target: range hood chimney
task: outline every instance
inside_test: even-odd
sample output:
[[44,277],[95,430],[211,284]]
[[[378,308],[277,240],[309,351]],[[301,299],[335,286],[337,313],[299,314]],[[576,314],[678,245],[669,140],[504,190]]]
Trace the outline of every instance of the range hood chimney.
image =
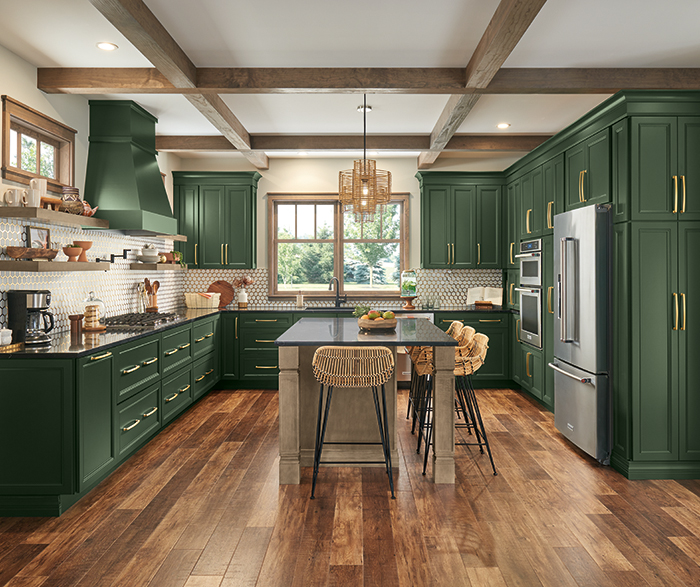
[[100,206],[96,216],[110,221],[110,228],[138,234],[166,234],[175,235],[177,231],[177,221],[173,216],[171,208],[156,159],[155,140],[155,127],[157,119],[133,101],[90,100],[90,135],[85,187],[85,198],[94,206]]

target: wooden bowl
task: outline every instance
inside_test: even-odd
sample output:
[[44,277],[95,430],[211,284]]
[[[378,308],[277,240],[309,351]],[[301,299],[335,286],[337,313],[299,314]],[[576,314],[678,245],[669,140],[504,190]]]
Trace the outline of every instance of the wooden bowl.
[[7,246],[6,251],[7,255],[15,259],[44,259],[51,260],[55,258],[58,253],[57,249],[30,248],[25,247]]
[[395,330],[398,321],[395,319],[374,320],[358,318],[358,325],[362,330],[369,331],[374,331],[378,333]]
[[68,256],[68,262],[76,262],[83,249],[80,247],[76,247],[66,246],[62,248],[64,254]]

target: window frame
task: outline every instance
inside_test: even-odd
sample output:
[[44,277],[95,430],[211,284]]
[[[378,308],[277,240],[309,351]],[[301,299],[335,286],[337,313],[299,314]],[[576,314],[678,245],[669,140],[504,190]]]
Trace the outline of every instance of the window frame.
[[[283,292],[277,290],[277,258],[279,241],[277,235],[277,204],[334,204],[334,236],[333,240],[301,239],[305,242],[332,242],[334,246],[334,275],[339,277],[340,285],[340,295],[347,295],[353,299],[369,299],[398,298],[400,290],[398,284],[396,291],[379,291],[345,290],[342,253],[345,242],[356,242],[357,239],[344,240],[343,210],[337,193],[298,194],[280,193],[268,193],[268,266],[269,280],[268,297],[293,299],[299,290]],[[409,193],[392,193],[391,203],[400,203],[403,208],[400,223],[401,235],[399,239],[400,251],[400,272],[408,266],[409,244]],[[335,299],[336,291],[301,290],[304,296],[310,299],[330,300]],[[371,242],[378,239],[366,239]]]
[[[75,174],[75,138],[77,131],[5,95],[0,96],[2,103],[2,161],[1,174],[3,179],[28,186],[31,180],[37,178],[47,179],[47,189],[52,192],[61,193],[64,186],[73,186]],[[21,134],[56,147],[54,165],[56,178],[48,178],[21,168]],[[19,167],[10,166],[10,130],[18,132],[18,143],[17,162]],[[40,170],[40,146],[38,143],[37,156],[37,165]]]

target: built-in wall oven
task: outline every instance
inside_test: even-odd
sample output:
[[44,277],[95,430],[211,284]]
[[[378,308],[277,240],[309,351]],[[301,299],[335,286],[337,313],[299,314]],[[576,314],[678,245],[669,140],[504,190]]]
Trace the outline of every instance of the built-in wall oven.
[[542,348],[542,239],[530,240],[520,243],[520,253],[518,257],[520,261],[520,287],[515,289],[520,295],[520,307],[519,336],[520,340],[538,348]]

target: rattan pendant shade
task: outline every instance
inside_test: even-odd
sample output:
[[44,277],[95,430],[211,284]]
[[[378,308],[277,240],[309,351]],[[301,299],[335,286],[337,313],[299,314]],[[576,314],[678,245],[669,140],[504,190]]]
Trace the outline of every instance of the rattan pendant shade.
[[364,131],[363,136],[364,140],[363,159],[354,161],[353,169],[341,171],[339,175],[339,198],[344,210],[348,212],[354,212],[356,221],[372,221],[379,206],[381,214],[382,207],[391,200],[391,172],[376,169],[376,160],[366,160],[366,94],[364,101]]

